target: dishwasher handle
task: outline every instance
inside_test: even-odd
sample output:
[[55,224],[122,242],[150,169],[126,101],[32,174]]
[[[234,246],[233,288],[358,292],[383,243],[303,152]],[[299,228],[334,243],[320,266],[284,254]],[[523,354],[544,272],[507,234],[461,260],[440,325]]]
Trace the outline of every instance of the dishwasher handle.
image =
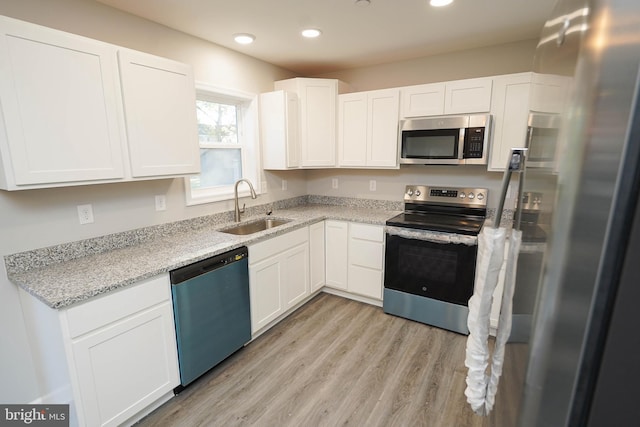
[[170,281],[172,285],[177,285],[190,279],[218,269],[232,263],[248,259],[248,250],[246,246],[243,246],[236,249],[208,258],[202,260],[177,269],[170,271]]

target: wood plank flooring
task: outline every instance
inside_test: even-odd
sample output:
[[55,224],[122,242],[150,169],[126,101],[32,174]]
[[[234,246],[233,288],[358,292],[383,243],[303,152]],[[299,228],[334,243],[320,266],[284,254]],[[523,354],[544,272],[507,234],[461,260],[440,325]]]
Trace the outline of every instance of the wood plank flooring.
[[[386,314],[379,308],[328,294],[321,293],[297,311],[205,375],[141,421],[139,426],[368,426],[492,427],[514,425],[519,396],[509,388],[518,387],[524,377],[523,366],[506,362],[496,403],[509,405],[487,417],[476,416],[470,409],[464,395],[466,371],[464,364],[466,336],[461,335]],[[525,357],[526,345],[508,345],[508,351],[515,351],[519,357]]]

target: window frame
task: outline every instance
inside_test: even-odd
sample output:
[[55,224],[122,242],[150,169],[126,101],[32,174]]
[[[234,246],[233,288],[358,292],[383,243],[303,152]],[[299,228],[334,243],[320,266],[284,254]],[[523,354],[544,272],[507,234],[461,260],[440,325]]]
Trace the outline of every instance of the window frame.
[[[199,145],[199,148],[210,149],[241,148],[242,177],[251,181],[257,194],[263,194],[260,166],[260,156],[258,112],[258,95],[199,82],[196,82],[196,99],[224,103],[235,104],[238,109],[238,135],[240,142],[238,146],[225,144],[213,147],[209,144]],[[191,188],[190,180],[192,176],[184,177],[186,205],[189,206],[230,200],[234,200],[234,184],[213,188],[208,188],[197,190]],[[247,185],[241,185],[238,189],[238,197],[246,197],[251,195]],[[194,115],[196,106],[194,104]]]

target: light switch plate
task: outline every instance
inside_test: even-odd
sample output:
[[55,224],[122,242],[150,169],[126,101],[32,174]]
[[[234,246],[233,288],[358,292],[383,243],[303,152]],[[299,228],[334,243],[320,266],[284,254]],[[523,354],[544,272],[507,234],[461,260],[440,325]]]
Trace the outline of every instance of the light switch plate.
[[377,185],[377,184],[376,180],[370,180],[369,185],[369,190],[373,192],[376,191]]
[[337,178],[333,178],[332,181],[332,188],[334,189],[338,189],[338,180]]
[[282,191],[287,191],[288,185],[288,183],[286,179],[283,179],[282,182]]

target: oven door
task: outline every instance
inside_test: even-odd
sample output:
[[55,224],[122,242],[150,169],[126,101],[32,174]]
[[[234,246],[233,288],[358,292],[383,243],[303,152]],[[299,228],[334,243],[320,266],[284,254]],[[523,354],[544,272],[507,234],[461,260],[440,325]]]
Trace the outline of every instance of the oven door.
[[431,241],[411,239],[395,235],[387,234],[385,258],[385,277],[384,284],[386,288],[450,303],[467,306],[469,298],[473,295],[477,250],[477,246],[451,243],[436,243]]

